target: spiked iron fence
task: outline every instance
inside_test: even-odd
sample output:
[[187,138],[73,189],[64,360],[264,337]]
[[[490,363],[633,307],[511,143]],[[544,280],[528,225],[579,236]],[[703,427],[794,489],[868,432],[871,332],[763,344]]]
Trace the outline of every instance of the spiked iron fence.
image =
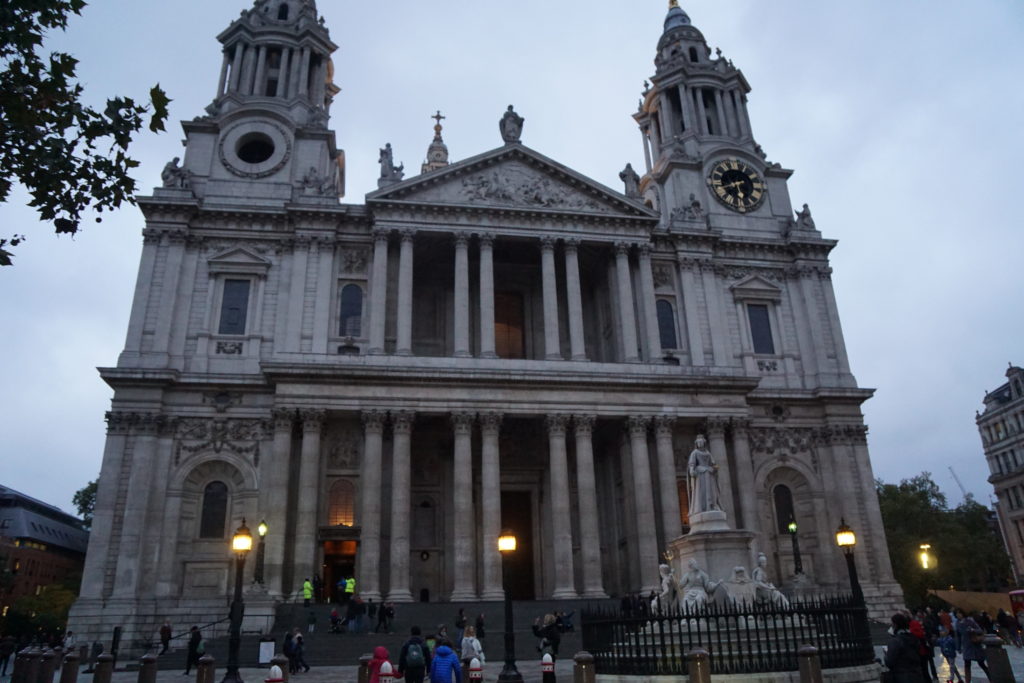
[[830,597],[793,602],[787,607],[762,603],[725,606],[709,604],[692,611],[670,611],[664,614],[624,616],[612,609],[583,611],[581,617],[583,648],[594,656],[596,672],[600,674],[686,676],[686,653],[698,647],[710,652],[711,674],[729,674],[792,671],[799,670],[798,649],[807,644],[817,647],[823,669],[871,664],[874,659],[865,606],[852,597]]

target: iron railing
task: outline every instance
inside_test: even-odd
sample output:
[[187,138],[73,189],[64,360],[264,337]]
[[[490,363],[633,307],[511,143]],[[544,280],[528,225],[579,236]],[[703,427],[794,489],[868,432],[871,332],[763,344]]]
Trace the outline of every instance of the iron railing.
[[712,675],[790,671],[799,670],[798,651],[803,644],[817,647],[822,668],[838,668],[871,664],[875,657],[870,636],[865,606],[850,596],[793,601],[786,607],[762,603],[755,604],[739,603],[729,606],[709,604],[691,611],[674,610],[667,613],[625,616],[612,609],[583,611],[581,617],[583,648],[595,657],[595,671],[600,674],[686,676],[686,654],[699,647],[709,652]]

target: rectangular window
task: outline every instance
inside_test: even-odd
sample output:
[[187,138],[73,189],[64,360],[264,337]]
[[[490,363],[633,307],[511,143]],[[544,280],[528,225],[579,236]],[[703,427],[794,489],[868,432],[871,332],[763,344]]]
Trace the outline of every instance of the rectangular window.
[[523,296],[515,292],[495,292],[495,348],[497,355],[501,358],[525,358],[525,344],[524,325],[525,317]]
[[774,343],[772,337],[768,306],[764,304],[749,304],[747,308],[753,345],[755,354],[775,354]]
[[247,312],[251,281],[245,280],[226,279],[224,284],[220,320],[218,334],[240,335],[245,333]]

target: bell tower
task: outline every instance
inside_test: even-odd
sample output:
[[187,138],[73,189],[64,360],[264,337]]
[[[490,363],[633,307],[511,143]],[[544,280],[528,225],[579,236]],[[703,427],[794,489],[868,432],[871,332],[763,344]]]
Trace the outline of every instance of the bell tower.
[[344,190],[344,152],[336,148],[335,135],[327,127],[332,99],[340,90],[333,82],[333,65],[330,56],[337,48],[316,9],[315,0],[255,0],[252,8],[245,10],[217,38],[223,45],[223,57],[216,93],[204,116],[182,123],[186,134],[184,163],[180,169],[169,163],[164,175],[164,190],[158,194],[190,192],[200,203],[221,206],[279,206],[291,202],[337,203]]

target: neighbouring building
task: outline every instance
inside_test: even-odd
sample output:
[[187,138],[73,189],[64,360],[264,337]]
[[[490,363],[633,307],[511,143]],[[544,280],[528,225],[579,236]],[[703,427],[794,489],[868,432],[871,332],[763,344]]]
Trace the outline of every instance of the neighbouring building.
[[83,590],[72,614],[74,630],[93,635],[122,624],[128,638],[151,635],[164,617],[199,622],[223,617],[233,578],[227,539],[242,519],[269,524],[260,562],[249,562],[247,613],[257,618],[320,572],[327,587],[354,573],[359,594],[378,600],[499,600],[503,596],[496,536],[507,526],[520,536],[509,587],[515,599],[601,597],[654,589],[666,544],[687,530],[687,457],[701,433],[718,463],[722,505],[732,526],[751,530],[780,582],[793,573],[794,558],[786,524],[796,518],[805,572],[822,591],[849,590],[847,569],[832,537],[842,518],[860,534],[856,562],[872,610],[879,615],[900,603],[875,493],[861,404],[873,394],[852,376],[831,281],[829,254],[837,243],[821,235],[806,204],[794,213],[786,184],[792,171],[766,159],[747,115],[748,82],[732,62],[715,56],[681,7],[670,7],[655,54],[655,72],[633,116],[643,135],[640,173],[624,169],[622,191],[610,189],[523,144],[523,121],[511,106],[500,115],[500,146],[463,160],[449,160],[439,115],[422,172],[409,178],[383,145],[379,188],[359,203],[341,203],[345,159],[327,122],[337,74],[329,58],[335,48],[312,0],[259,0],[217,37],[224,46],[214,101],[200,117],[183,123],[187,150],[164,168],[163,186],[139,201],[147,224],[125,351],[100,374],[114,390]]
[[1024,579],[1024,369],[1010,364],[1005,374],[1007,381],[984,396],[984,411],[975,415],[990,473],[989,481],[993,486],[997,500],[995,506],[1004,542],[1012,563],[1015,578],[1019,586]]
[[0,484],[0,559],[4,564],[0,569],[8,577],[0,586],[0,616],[6,617],[20,597],[38,595],[49,586],[72,582],[82,573],[89,536],[79,519],[54,507]]

